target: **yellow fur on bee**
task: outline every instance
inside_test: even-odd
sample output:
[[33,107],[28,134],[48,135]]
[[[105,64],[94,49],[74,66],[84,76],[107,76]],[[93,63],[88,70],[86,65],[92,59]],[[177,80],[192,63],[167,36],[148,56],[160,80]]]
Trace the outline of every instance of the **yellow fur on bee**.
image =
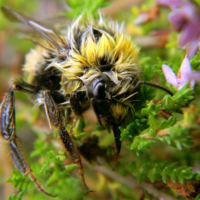
[[[104,59],[109,65],[113,65],[112,71],[116,73],[119,79],[119,80],[124,78],[128,75],[137,76],[138,72],[138,61],[137,56],[139,52],[139,48],[132,42],[130,37],[126,36],[120,29],[118,23],[110,22],[106,27],[106,24],[102,22],[102,18],[96,25],[94,20],[84,21],[84,25],[81,24],[81,16],[72,26],[69,33],[70,38],[74,38],[74,33],[73,29],[76,30],[78,26],[83,33],[79,44],[73,44],[72,47],[76,47],[79,45],[79,49],[75,48],[71,50],[70,55],[65,63],[59,67],[62,68],[63,74],[63,78],[70,80],[79,79],[80,76],[86,76],[91,71],[86,69],[96,69],[97,72],[101,70],[99,68],[101,65],[101,60]],[[96,30],[102,34],[98,41],[96,39],[92,31]],[[123,88],[128,86],[120,86],[121,84],[120,82],[119,85],[125,92]],[[67,85],[63,85],[64,89]],[[78,88],[74,87],[74,91]],[[122,94],[122,91],[118,92]],[[99,28],[103,27],[104,29]]]
[[112,115],[114,118],[116,123],[119,124],[123,121],[121,120],[124,120],[127,116],[128,110],[129,112],[130,107],[124,105],[120,103],[112,103],[110,106],[111,111]]

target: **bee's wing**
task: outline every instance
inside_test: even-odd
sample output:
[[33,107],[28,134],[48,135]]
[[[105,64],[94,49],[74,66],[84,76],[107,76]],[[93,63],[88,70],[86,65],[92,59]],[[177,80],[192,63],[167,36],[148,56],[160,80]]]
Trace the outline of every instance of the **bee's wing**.
[[59,16],[55,16],[52,18],[48,18],[44,20],[44,26],[51,27],[54,31],[54,28],[59,31],[60,30],[64,28],[66,29],[66,27],[70,26],[72,22],[73,21],[65,16],[61,15]]
[[[66,47],[66,45],[64,41],[62,39],[56,32],[56,31],[50,28],[42,26],[41,24],[30,18],[9,8],[5,7],[2,7],[2,10],[5,15],[8,19],[16,21],[16,20],[28,25],[29,26],[39,33],[49,42],[59,51],[63,49],[63,46]],[[62,45],[60,45],[54,38],[56,37],[61,41]]]
[[55,52],[55,49],[48,46],[45,46],[45,43],[41,42],[41,34],[35,31],[16,29],[15,32],[15,34],[18,38],[30,41],[35,44],[49,51],[50,52],[55,53],[57,50],[57,48]]

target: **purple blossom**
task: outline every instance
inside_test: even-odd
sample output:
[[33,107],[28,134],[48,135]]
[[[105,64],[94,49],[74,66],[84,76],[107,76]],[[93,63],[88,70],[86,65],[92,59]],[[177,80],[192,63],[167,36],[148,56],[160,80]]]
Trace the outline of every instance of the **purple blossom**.
[[168,19],[173,25],[173,27],[176,31],[181,32],[180,46],[184,47],[187,51],[187,56],[190,57],[194,55],[198,49],[198,45],[200,34],[200,9],[198,6],[191,2],[184,2],[181,0],[156,0],[156,2],[162,5],[170,7],[173,11],[168,15]]
[[195,81],[200,83],[200,71],[195,72],[193,73],[191,68],[190,61],[188,57],[185,57],[178,72],[177,77],[175,74],[169,66],[165,64],[162,65],[162,69],[165,77],[167,81],[168,82],[172,84],[172,85],[178,89],[181,89],[184,84],[188,81],[189,81],[189,86],[190,88],[194,88],[195,84]]
[[181,0],[156,0],[156,2],[162,5],[170,7],[172,10],[177,9],[175,8],[182,6],[184,6],[188,3],[186,3]]

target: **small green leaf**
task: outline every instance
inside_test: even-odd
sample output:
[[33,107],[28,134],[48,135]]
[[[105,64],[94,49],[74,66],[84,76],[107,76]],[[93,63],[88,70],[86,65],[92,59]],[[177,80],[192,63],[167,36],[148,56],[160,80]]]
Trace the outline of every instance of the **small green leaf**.
[[162,106],[167,110],[173,109],[174,107],[174,101],[172,97],[173,96],[167,95],[166,95],[163,100],[162,102]]
[[[191,65],[194,70],[198,70],[200,66],[200,60],[196,54],[190,61]],[[199,0],[195,0],[196,3],[197,1],[200,7],[200,1]]]
[[8,200],[21,200],[23,195],[23,194],[24,193],[20,192],[16,195],[17,194],[13,194],[13,195],[8,197]]
[[187,168],[181,171],[181,175],[186,179],[189,180],[190,179],[194,176],[193,167],[187,167]]
[[161,173],[162,179],[164,183],[167,183],[168,178],[167,167],[163,169]]
[[156,134],[157,129],[158,131],[158,127],[159,127],[157,122],[154,116],[153,115],[149,115],[149,122],[150,126],[152,129],[153,130],[151,136]]
[[48,187],[53,185],[57,183],[58,183],[58,174],[55,172],[53,172],[53,173],[49,178],[46,183],[47,188]]
[[89,132],[83,132],[81,133],[77,134],[79,135],[74,135],[74,138],[78,140],[80,140],[87,137],[91,135],[91,133]]
[[160,173],[162,170],[162,168],[160,164],[156,164],[154,168],[157,173]]
[[171,140],[169,136],[164,136],[163,138],[169,146],[170,144],[171,146]]
[[65,162],[63,161],[67,158],[66,157],[65,155],[58,155],[54,157],[57,159],[59,159],[60,162]]
[[176,183],[177,177],[178,172],[177,169],[175,169],[171,172],[170,177],[172,182],[175,183]]
[[157,172],[155,168],[151,169],[153,170],[150,170],[149,174],[148,174],[151,181],[152,182],[154,183],[156,180],[156,172]]
[[174,163],[173,163],[167,167],[166,166],[166,171],[169,175],[171,172],[178,164],[177,162],[176,162]]
[[83,130],[85,127],[85,122],[84,118],[81,117],[80,116],[76,122],[75,126],[73,127],[73,131],[74,135],[77,135],[83,132]]
[[174,142],[177,148],[181,151],[182,150],[182,146],[180,141],[179,140],[175,140],[172,142]]
[[159,128],[159,129],[163,129],[168,128],[174,124],[175,124],[176,121],[176,117],[172,116],[167,120],[164,120],[160,123]]
[[65,168],[68,174],[69,173],[71,172],[78,167],[76,164],[72,164],[70,165],[65,165]]
[[195,200],[200,200],[200,194],[194,199]]

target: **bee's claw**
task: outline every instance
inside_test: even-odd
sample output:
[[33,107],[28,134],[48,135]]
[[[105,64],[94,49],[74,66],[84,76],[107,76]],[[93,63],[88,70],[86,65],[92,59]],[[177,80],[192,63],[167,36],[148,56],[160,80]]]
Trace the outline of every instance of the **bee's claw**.
[[115,160],[113,168],[114,171],[115,169],[118,161],[119,155],[118,151],[115,156]]

